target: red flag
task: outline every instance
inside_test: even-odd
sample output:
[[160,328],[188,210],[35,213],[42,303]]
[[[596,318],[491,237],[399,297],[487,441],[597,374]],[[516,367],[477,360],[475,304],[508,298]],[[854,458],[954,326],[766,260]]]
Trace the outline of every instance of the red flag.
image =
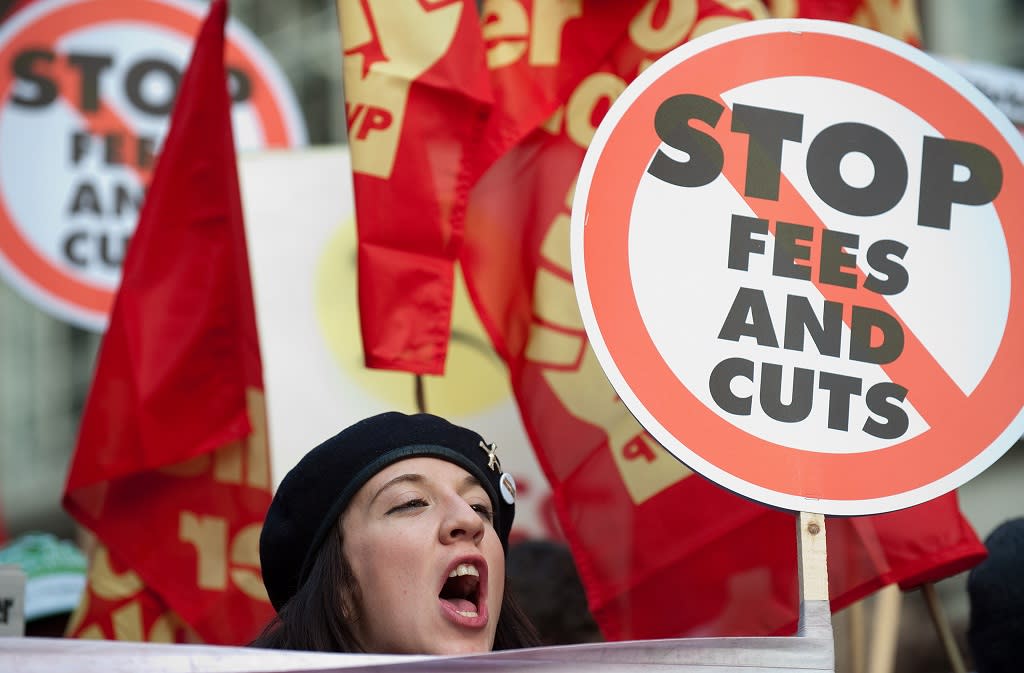
[[[572,3],[538,3],[530,12],[505,2],[500,11],[486,13],[481,24],[474,0],[444,0],[430,4],[411,2],[376,6],[354,0],[337,0],[344,51],[346,110],[352,156],[358,232],[359,305],[366,366],[425,374],[443,374],[449,332],[455,262],[462,246],[466,202],[471,185],[496,158],[550,116],[583,76],[607,56],[607,35],[622,32],[638,7],[631,3],[596,3],[585,13]],[[555,63],[567,42],[578,69],[526,66]],[[537,26],[537,37],[526,44],[524,34]]]
[[[615,97],[646,65],[684,41],[732,23],[770,16],[761,2],[670,3],[654,0],[644,3],[534,3],[528,9],[516,3],[483,3],[483,26],[495,103],[480,150],[484,162],[494,161],[474,184],[466,210],[465,240],[459,258],[480,317],[508,366],[524,423],[552,488],[560,522],[572,547],[593,609],[608,639],[785,633],[795,627],[797,596],[796,545],[792,516],[743,500],[693,474],[657,445],[617,398],[590,349],[576,305],[569,263],[569,217],[575,178],[594,130]],[[906,519],[893,526],[894,516],[828,520],[832,606],[836,610],[886,584],[947,576],[974,564],[985,551],[956,506],[953,494],[901,514]],[[865,1],[817,2],[789,3],[790,15],[862,22],[915,41],[915,22],[906,19],[912,3],[891,3],[883,10]],[[554,44],[551,29],[575,38],[553,58],[534,44]],[[395,176],[387,185],[396,199],[408,190]]]
[[232,132],[224,55],[225,1],[216,0],[201,28],[136,230],[125,259],[122,280],[99,356],[64,494],[64,507],[101,542],[91,560],[89,588],[68,632],[74,636],[181,641],[187,637],[183,624],[202,641],[237,645],[251,639],[272,614],[259,573],[258,536],[271,495],[261,367]]
[[437,374],[443,372],[450,321],[455,261],[462,239],[462,216],[454,211],[463,204],[476,171],[470,150],[480,141],[490,104],[490,87],[483,61],[482,42],[475,5],[471,0],[388,3],[386,22],[379,21],[371,5],[354,0],[337,0],[344,48],[346,110],[352,154],[358,230],[359,303],[366,364],[371,367]]

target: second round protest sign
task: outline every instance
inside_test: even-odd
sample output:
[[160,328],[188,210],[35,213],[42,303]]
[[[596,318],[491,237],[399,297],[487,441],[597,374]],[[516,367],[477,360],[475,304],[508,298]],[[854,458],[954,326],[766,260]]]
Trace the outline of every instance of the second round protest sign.
[[[0,156],[0,276],[33,303],[59,319],[92,330],[103,331],[120,281],[122,264],[196,36],[208,7],[192,0],[36,0],[8,17],[0,27]],[[304,143],[306,134],[298,103],[282,72],[260,43],[241,25],[229,20],[226,30],[225,58],[232,97],[232,123],[238,149],[288,147]]]
[[1024,359],[1024,232],[1011,223],[1024,213],[1024,142],[1011,123],[961,77],[912,47],[863,28],[818,21],[760,21],[717,31],[678,48],[649,68],[616,101],[595,135],[577,183],[572,226],[573,274],[584,322],[596,353],[618,394],[651,434],[690,467],[733,491],[777,507],[830,514],[868,514],[908,507],[950,491],[991,465],[1024,430],[1024,388],[1016,381]]

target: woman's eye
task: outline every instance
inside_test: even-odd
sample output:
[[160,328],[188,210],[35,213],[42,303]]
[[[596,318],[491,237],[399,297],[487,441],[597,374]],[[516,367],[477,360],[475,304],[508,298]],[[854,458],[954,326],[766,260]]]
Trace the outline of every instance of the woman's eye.
[[471,506],[475,511],[481,515],[481,517],[490,522],[493,521],[493,513],[491,509],[486,505],[482,504],[476,504]]
[[388,510],[387,514],[395,513],[396,512],[418,508],[427,506],[427,502],[421,498],[415,498],[407,501]]

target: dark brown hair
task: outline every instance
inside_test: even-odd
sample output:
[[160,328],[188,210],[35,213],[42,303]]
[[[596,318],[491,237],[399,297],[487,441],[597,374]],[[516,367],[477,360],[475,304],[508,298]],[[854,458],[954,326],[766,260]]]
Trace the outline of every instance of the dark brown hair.
[[[356,612],[355,606],[360,604],[361,597],[357,581],[343,550],[343,537],[340,517],[331,534],[326,537],[318,552],[307,579],[281,608],[250,646],[263,648],[331,652],[363,652],[352,627]],[[523,611],[516,605],[506,577],[504,594],[495,635],[494,650],[513,649],[540,645],[540,639]]]

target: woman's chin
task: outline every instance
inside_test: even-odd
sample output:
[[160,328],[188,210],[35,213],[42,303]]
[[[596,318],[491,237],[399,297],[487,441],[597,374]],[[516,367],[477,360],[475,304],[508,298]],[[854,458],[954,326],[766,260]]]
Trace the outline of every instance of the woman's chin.
[[454,655],[466,655],[490,652],[493,644],[491,639],[482,637],[476,638],[448,638],[436,643],[433,643],[428,654],[443,655],[451,656]]

